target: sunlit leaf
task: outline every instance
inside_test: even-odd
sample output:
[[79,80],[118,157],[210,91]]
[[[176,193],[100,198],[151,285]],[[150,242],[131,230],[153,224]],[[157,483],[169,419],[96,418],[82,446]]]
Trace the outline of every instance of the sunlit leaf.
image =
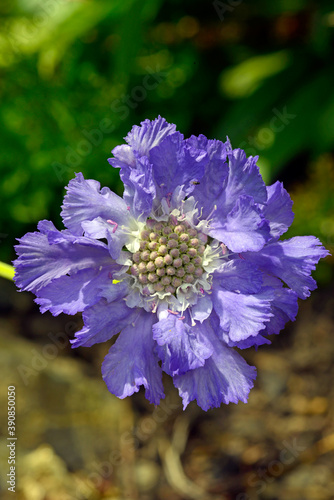
[[284,51],[279,52],[266,55],[253,57],[244,61],[238,65],[224,71],[221,76],[220,84],[222,92],[227,96],[231,98],[241,98],[250,95],[259,87],[263,80],[285,69],[291,62],[288,52]]

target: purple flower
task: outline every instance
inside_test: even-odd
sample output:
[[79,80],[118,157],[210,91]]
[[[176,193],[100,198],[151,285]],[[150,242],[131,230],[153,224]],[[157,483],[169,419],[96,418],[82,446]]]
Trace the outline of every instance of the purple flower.
[[40,221],[37,232],[25,234],[17,248],[15,284],[20,288],[34,292],[42,313],[48,310],[54,315],[83,313],[84,326],[72,342],[73,347],[88,346],[105,341],[121,332],[103,362],[102,373],[109,390],[119,398],[130,396],[143,385],[147,399],[157,405],[163,396],[162,370],[171,375],[185,406],[194,399],[203,410],[240,400],[246,402],[256,376],[255,368],[247,364],[234,347],[242,349],[269,343],[268,335],[279,332],[288,320],[294,320],[298,309],[297,298],[307,298],[316,285],[311,273],[319,259],[329,254],[316,237],[306,236],[279,241],[293,221],[292,201],[280,181],[266,188],[256,165],[257,158],[249,157],[240,149],[233,150],[229,141],[209,140],[203,135],[186,139],[160,116],[154,121],[145,120],[140,126],[134,126],[125,139],[127,144],[116,147],[109,162],[119,168],[124,187],[123,199],[93,180],[85,180],[80,172],[68,185],[62,212],[65,230],[58,231],[50,221]]

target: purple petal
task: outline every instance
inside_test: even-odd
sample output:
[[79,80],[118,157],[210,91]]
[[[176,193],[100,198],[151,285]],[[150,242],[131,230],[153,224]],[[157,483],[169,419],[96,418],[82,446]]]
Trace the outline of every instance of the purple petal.
[[281,287],[274,290],[274,299],[272,304],[272,308],[273,316],[267,324],[264,334],[267,335],[273,334],[277,334],[283,329],[285,325],[289,320],[294,321],[296,317],[298,310],[298,297],[295,291],[285,288]]
[[[137,156],[148,156],[151,149],[160,144],[167,136],[176,133],[176,127],[173,123],[169,123],[159,115],[155,120],[145,120],[139,125],[134,125],[131,130],[125,138],[131,149],[137,153]],[[127,161],[129,159],[128,150],[119,149],[127,146],[119,146],[111,152],[116,156],[121,155],[122,161]]]
[[203,134],[198,137],[192,136],[186,141],[193,149],[204,150],[207,152],[209,160],[205,168],[205,172],[198,185],[196,185],[192,194],[198,203],[198,205],[202,211],[202,218],[206,219],[212,211],[215,205],[218,204],[225,188],[229,170],[227,159],[228,144],[224,144],[223,142],[216,140],[208,140]]
[[97,343],[105,342],[110,339],[133,321],[136,316],[136,311],[127,307],[126,303],[123,299],[109,303],[107,300],[103,299],[93,306],[86,309],[83,313],[84,326],[80,331],[76,332],[74,340],[71,340],[72,347],[78,347],[80,346],[89,347]]
[[283,287],[282,282],[276,278],[272,277],[267,277],[265,280],[265,285],[270,285],[273,289],[274,297],[271,306],[272,316],[266,324],[266,327],[259,334],[254,337],[249,337],[243,340],[236,342],[229,340],[228,345],[237,347],[243,349],[248,348],[253,346],[258,347],[259,345],[272,343],[262,335],[278,334],[284,327],[288,321],[294,321],[298,310],[298,298],[296,293],[288,288]]
[[[99,298],[105,298],[109,302],[118,301],[126,296],[130,293],[130,289],[129,282],[125,280],[114,283],[110,281],[107,285],[103,284],[99,287],[98,294]],[[112,278],[112,274],[108,276]]]
[[244,254],[244,258],[269,274],[278,277],[287,284],[290,288],[296,292],[299,297],[304,299],[310,295],[310,292],[316,288],[316,282],[310,275],[315,266],[321,258],[325,257],[330,254],[321,244],[321,243],[315,236],[301,236],[282,241],[278,241],[267,245],[258,253],[248,253]]
[[284,189],[283,184],[277,181],[275,184],[267,187],[268,200],[262,211],[264,217],[269,221],[271,235],[276,238],[285,233],[293,222],[294,215],[292,211],[292,207],[293,203],[287,191]]
[[215,211],[213,217],[208,233],[211,236],[221,241],[231,250],[237,253],[250,250],[257,251],[261,249],[269,239],[270,231],[268,223],[261,216],[257,207],[254,203],[253,197],[242,195],[238,200],[232,210],[227,214],[226,218],[222,216],[219,210]]
[[231,347],[236,347],[240,349],[244,349],[252,347],[255,347],[256,349],[260,346],[266,344],[271,344],[271,341],[265,337],[259,334],[254,337],[249,337],[246,339],[242,340],[238,342],[229,341],[228,344]]
[[191,307],[191,314],[193,319],[197,321],[200,321],[201,323],[210,316],[213,306],[211,298],[206,294],[204,296],[199,298],[196,304]]
[[155,120],[151,121],[147,119],[142,122],[140,126],[133,126],[131,130],[125,138],[126,142],[138,153],[142,156],[145,155],[147,156],[152,148],[158,145],[164,140],[166,136],[173,134],[176,130],[176,125],[170,124],[163,118],[159,115]]
[[58,231],[50,221],[41,221],[38,226],[41,232],[28,233],[19,240],[20,244],[15,247],[18,257],[13,263],[16,269],[16,273],[14,279],[18,287],[24,290],[35,292],[48,285],[50,282],[67,274],[73,274],[84,269],[98,269],[102,266],[110,266],[113,262],[108,251],[106,246],[101,242],[82,237],[78,238],[65,231]]
[[111,164],[115,168],[127,169],[130,167],[134,167],[136,162],[136,158],[135,154],[130,145],[124,145],[124,144],[115,147],[112,151],[113,157],[108,159],[109,164]]
[[180,319],[174,315],[169,314],[167,318],[161,320],[153,326],[153,337],[157,342],[157,353],[162,362],[162,367],[165,372],[172,375],[185,373],[187,371],[204,365],[205,360],[213,353],[210,345],[206,340],[202,333],[200,325],[192,326],[188,325],[186,321]]
[[157,146],[150,151],[150,161],[153,166],[153,175],[156,183],[159,188],[157,191],[160,199],[169,193],[173,193],[176,187],[183,185],[186,186],[184,190],[186,195],[190,194],[193,190],[195,186],[193,182],[197,181],[203,177],[206,164],[208,160],[206,151],[194,149],[183,140],[183,136],[177,132],[167,137]]
[[265,326],[272,316],[271,307],[271,302],[273,299],[273,292],[269,287],[256,294],[248,295],[233,292],[214,286],[212,292],[212,299],[215,311],[219,317],[221,330],[220,335],[227,343],[229,340],[236,341],[243,340],[251,336],[256,336]]
[[223,401],[226,405],[230,402],[236,403],[240,400],[246,403],[250,389],[254,386],[253,381],[256,377],[256,369],[248,365],[242,357],[230,347],[219,341],[209,324],[209,320],[203,323],[206,330],[205,335],[212,345],[213,353],[211,357],[205,361],[205,365],[178,376],[174,376],[174,385],[178,388],[179,393],[183,400],[183,407],[186,408],[189,402],[196,399],[199,406],[206,411],[213,407],[219,407]]
[[236,341],[231,340],[222,330],[220,326],[220,320],[218,316],[214,310],[210,317],[210,323],[213,330],[219,338],[223,340],[229,347],[237,347],[241,349],[245,349],[253,346],[257,347],[264,344],[271,344],[271,341],[261,335],[260,333],[265,333],[267,330],[261,330],[261,332],[254,336],[251,336],[247,338],[242,340]]
[[240,149],[236,149],[228,153],[230,174],[229,173],[228,181],[225,192],[225,213],[227,213],[234,205],[238,198],[242,195],[247,195],[252,197],[256,203],[265,203],[267,196],[266,187],[260,174],[259,169],[256,164],[258,157],[251,157],[247,158],[245,152]]
[[162,381],[162,371],[158,364],[158,359],[154,353],[154,342],[152,336],[152,327],[153,323],[156,319],[155,315],[141,311],[133,323],[124,328],[119,337],[106,356],[102,366],[103,379],[104,379],[110,392],[122,399],[139,391],[140,386],[144,385],[146,398],[152,403],[157,405],[164,396]]
[[48,310],[55,316],[62,313],[73,315],[83,310],[99,301],[101,297],[100,292],[101,287],[105,286],[109,290],[117,287],[117,285],[113,285],[111,279],[112,273],[121,269],[117,264],[113,264],[104,267],[101,271],[98,269],[84,269],[71,276],[66,275],[52,281],[50,284],[36,292],[37,296],[35,302],[40,305],[40,309],[42,313]]
[[125,138],[128,145],[124,145],[118,146],[111,151],[115,158],[108,159],[109,163],[116,168],[123,168],[128,166],[135,167],[136,157],[148,156],[151,149],[160,144],[165,137],[176,132],[176,127],[174,124],[170,124],[163,118],[159,116],[158,118],[152,121],[148,120],[143,121],[140,126],[135,125]]
[[142,215],[147,216],[151,213],[153,201],[156,193],[155,186],[152,175],[152,166],[146,157],[136,159],[135,166],[132,168],[122,169],[120,175],[125,187],[123,197],[126,202],[131,208],[132,213],[136,218]]
[[90,221],[86,221],[82,222],[82,227],[84,231],[85,236],[93,240],[104,239],[108,240],[108,247],[110,254],[113,259],[118,259],[119,256],[123,247],[128,241],[129,238],[127,232],[120,228],[113,226],[104,219],[100,217],[98,217]]
[[220,141],[207,140],[205,136],[192,137],[185,142],[193,147],[207,151],[208,155],[209,161],[205,169],[205,173],[200,182],[194,189],[193,194],[199,206],[202,210],[202,216],[205,220],[214,212],[214,223],[219,225],[219,221],[223,221],[235,206],[241,196],[247,196],[251,197],[255,203],[265,203],[267,198],[266,186],[263,181],[256,163],[258,157],[250,157],[247,159],[245,153],[241,149],[232,150],[229,141],[223,143]]
[[65,226],[70,229],[73,234],[83,234],[82,222],[92,220],[100,217],[106,221],[110,220],[117,224],[127,225],[129,217],[129,213],[126,202],[106,187],[100,189],[100,183],[94,180],[85,180],[82,174],[78,173],[75,178],[71,180],[67,188],[67,193],[64,199],[63,209],[61,213]]
[[246,294],[256,293],[261,290],[263,281],[262,272],[255,266],[240,258],[237,258],[226,262],[213,274],[214,282],[214,287],[222,287],[232,292],[240,292]]

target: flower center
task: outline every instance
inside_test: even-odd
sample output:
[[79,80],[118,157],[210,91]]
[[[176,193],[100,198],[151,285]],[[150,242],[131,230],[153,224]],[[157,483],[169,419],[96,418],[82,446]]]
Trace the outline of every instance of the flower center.
[[167,222],[158,222],[152,219],[148,220],[146,226],[140,235],[140,250],[132,255],[133,264],[130,269],[131,274],[151,293],[166,294],[174,294],[179,287],[184,284],[194,284],[205,272],[202,266],[207,236],[189,225],[186,221],[181,223],[172,215]]

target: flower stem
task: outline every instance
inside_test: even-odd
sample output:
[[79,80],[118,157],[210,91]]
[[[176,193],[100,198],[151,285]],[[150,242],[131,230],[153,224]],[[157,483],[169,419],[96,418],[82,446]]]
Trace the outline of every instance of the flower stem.
[[14,276],[15,272],[15,271],[14,267],[8,264],[1,262],[0,263],[0,277],[6,278],[10,280],[12,280]]

